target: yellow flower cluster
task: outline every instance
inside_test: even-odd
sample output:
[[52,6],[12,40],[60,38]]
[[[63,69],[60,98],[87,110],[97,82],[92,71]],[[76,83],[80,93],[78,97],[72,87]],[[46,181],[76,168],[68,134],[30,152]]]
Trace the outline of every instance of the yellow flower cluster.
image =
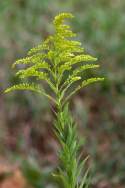
[[[90,63],[86,64],[85,62],[93,62],[98,60],[90,55],[84,53],[84,48],[82,47],[80,42],[70,39],[76,35],[71,31],[70,26],[66,25],[64,22],[66,18],[73,18],[73,15],[69,13],[61,13],[55,17],[53,23],[55,28],[55,32],[53,36],[49,36],[43,43],[28,51],[28,57],[17,60],[13,65],[13,67],[19,64],[24,64],[23,69],[17,71],[16,76],[27,81],[26,85],[25,82],[21,84],[15,85],[6,90],[7,92],[18,89],[22,90],[26,89],[28,90],[39,91],[38,88],[40,88],[39,82],[37,83],[38,80],[42,80],[46,81],[56,96],[52,99],[51,95],[42,89],[41,92],[46,93],[46,96],[56,102],[57,96],[61,96],[61,100],[65,103],[69,97],[73,95],[74,91],[78,91],[80,88],[92,83],[103,80],[103,78],[91,78],[87,80],[84,80],[84,74],[81,73],[88,69],[98,68],[100,65]],[[72,91],[71,87],[74,83],[78,81],[79,79],[78,85],[74,84],[76,88]],[[30,84],[31,77],[35,77],[34,83]],[[68,88],[70,93],[67,99],[66,95]]]

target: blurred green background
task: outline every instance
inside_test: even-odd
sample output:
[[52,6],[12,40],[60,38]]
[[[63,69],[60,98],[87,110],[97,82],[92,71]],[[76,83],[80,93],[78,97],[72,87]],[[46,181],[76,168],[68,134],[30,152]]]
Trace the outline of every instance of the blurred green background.
[[48,35],[53,33],[52,21],[54,16],[60,12],[72,12],[75,17],[71,22],[73,30],[78,34],[78,38],[82,43],[87,52],[96,57],[98,57],[98,61],[101,67],[97,73],[106,76],[106,82],[82,89],[71,101],[71,109],[72,113],[79,125],[78,130],[81,138],[85,137],[85,145],[83,149],[85,157],[88,153],[91,157],[93,175],[91,188],[121,188],[125,186],[125,121],[125,0],[53,0],[0,0],[0,92],[0,159],[9,161],[12,164],[18,164],[30,185],[34,188],[40,188],[44,187],[48,188],[55,187],[58,182],[54,182],[50,174],[52,170],[56,167],[58,162],[57,155],[58,146],[52,128],[52,123],[54,118],[49,105],[48,101],[44,98],[29,92],[14,92],[4,96],[3,90],[15,81],[14,72],[11,68],[12,63],[18,58],[25,56],[27,52],[30,48],[44,40]]

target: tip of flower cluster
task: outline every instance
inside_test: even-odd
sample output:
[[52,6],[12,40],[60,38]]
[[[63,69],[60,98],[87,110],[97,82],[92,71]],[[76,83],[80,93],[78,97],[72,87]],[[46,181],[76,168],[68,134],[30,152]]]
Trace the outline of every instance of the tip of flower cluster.
[[60,13],[56,16],[55,17],[53,23],[56,25],[62,24],[63,20],[66,18],[73,18],[74,16],[70,13],[66,13],[65,11],[64,13]]

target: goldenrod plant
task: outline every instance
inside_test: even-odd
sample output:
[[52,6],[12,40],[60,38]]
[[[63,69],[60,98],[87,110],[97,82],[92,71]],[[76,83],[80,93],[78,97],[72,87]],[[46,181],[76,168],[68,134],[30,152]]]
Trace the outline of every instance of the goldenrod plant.
[[[14,68],[20,64],[23,64],[23,69],[17,71],[16,76],[19,77],[21,82],[10,87],[5,90],[5,93],[16,90],[28,90],[36,92],[46,97],[55,104],[56,108],[57,108],[55,125],[54,127],[55,133],[59,141],[61,148],[59,152],[59,157],[60,163],[59,167],[54,175],[59,178],[65,188],[86,188],[89,186],[88,181],[88,171],[87,169],[83,176],[82,170],[86,161],[86,159],[81,162],[79,155],[80,142],[77,135],[76,126],[69,112],[68,107],[68,103],[71,97],[78,91],[82,88],[90,84],[100,81],[105,79],[101,77],[97,77],[85,78],[84,74],[86,70],[91,69],[98,68],[100,65],[90,62],[95,62],[97,59],[85,53],[84,49],[81,45],[81,43],[71,39],[77,35],[71,31],[70,26],[64,23],[66,18],[73,18],[73,15],[70,13],[61,13],[55,17],[53,23],[55,31],[54,35],[49,37],[42,43],[28,51],[27,57],[17,60],[12,66]],[[50,88],[49,91],[45,89],[43,85],[41,85],[41,81],[46,82]]]

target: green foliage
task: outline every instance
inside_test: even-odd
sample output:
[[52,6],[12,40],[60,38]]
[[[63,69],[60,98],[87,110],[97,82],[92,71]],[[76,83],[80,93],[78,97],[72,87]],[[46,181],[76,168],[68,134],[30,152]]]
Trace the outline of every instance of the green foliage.
[[[41,44],[36,47],[31,49],[28,53],[27,57],[16,61],[13,65],[13,67],[17,66],[21,64],[25,67],[17,71],[16,75],[22,80],[24,80],[24,82],[13,86],[5,90],[6,93],[15,90],[28,90],[35,91],[47,97],[55,103],[57,108],[57,120],[55,124],[55,132],[61,145],[61,149],[59,155],[60,163],[60,167],[56,176],[61,179],[63,183],[65,188],[88,188],[88,169],[85,173],[83,177],[82,170],[86,161],[86,159],[81,163],[78,155],[80,144],[79,145],[78,137],[76,131],[76,126],[73,121],[69,114],[67,102],[68,102],[72,95],[82,88],[92,83],[104,80],[104,78],[98,77],[92,77],[85,79],[84,76],[84,71],[88,69],[94,69],[100,66],[96,64],[84,63],[87,62],[93,62],[97,60],[97,59],[85,53],[83,48],[81,47],[81,43],[73,40],[71,38],[77,35],[71,31],[70,26],[64,24],[64,18],[73,18],[73,15],[69,13],[62,13],[55,17],[53,22],[55,30],[54,35],[49,37]],[[42,87],[41,89],[40,81],[45,81],[49,86],[53,92],[53,96]],[[82,180],[79,178],[82,177]],[[72,88],[71,86],[75,86]]]
[[[59,157],[61,162],[60,166],[58,169],[58,173],[53,175],[61,179],[63,183],[65,188],[87,188],[89,180],[88,175],[89,169],[85,171],[86,167],[85,166],[86,160],[87,162],[88,157],[81,162],[81,158],[78,154],[81,146],[79,142],[76,127],[76,125],[73,120],[70,114],[69,115],[68,105],[66,105],[63,110],[62,112],[58,112],[57,117],[57,121],[55,122],[55,126],[56,134],[60,143],[62,148],[59,153]],[[82,178],[81,184],[80,182],[80,178]],[[83,174],[83,170],[84,168],[84,172]]]

